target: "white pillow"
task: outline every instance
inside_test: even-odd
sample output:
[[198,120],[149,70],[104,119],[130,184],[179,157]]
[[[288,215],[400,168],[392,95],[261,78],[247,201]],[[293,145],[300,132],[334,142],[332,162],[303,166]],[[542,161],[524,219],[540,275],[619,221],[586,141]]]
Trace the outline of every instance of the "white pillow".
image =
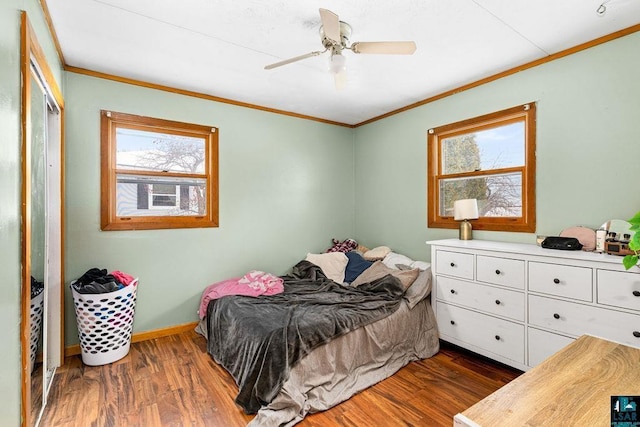
[[399,264],[410,266],[414,261],[408,257],[394,252],[390,252],[390,253],[386,255],[382,261],[384,265],[388,267],[393,269],[397,269],[396,265]]
[[427,262],[421,261],[413,261],[410,265],[411,268],[417,268],[421,270],[422,271],[429,269],[431,264]]
[[430,268],[430,263],[422,261],[415,261],[408,257],[394,252],[390,252],[382,261],[386,266],[390,268],[397,269],[397,265],[404,265],[412,269],[417,268],[423,271]]
[[372,249],[368,251],[363,254],[364,259],[367,260],[372,261],[381,260],[391,252],[391,248],[384,246],[379,246],[377,247]]
[[320,267],[326,277],[335,282],[342,284],[344,284],[345,272],[348,261],[348,257],[342,252],[332,252],[328,253],[318,254],[307,253],[306,260]]

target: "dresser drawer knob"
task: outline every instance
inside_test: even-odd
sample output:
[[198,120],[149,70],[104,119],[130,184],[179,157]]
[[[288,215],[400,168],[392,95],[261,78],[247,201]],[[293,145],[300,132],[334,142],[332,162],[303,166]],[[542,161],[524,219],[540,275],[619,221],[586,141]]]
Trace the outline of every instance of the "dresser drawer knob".
[[498,335],[495,335],[495,339],[498,341],[502,338]]
[[640,291],[635,290],[632,292],[635,297],[640,297]]
[[451,325],[455,325],[455,321],[452,320],[450,321]]
[[559,284],[560,283],[560,279],[556,278],[554,278],[553,281],[555,284]]
[[451,294],[455,294],[457,292],[453,289],[451,289],[450,292]]
[[498,299],[495,300],[496,305],[500,305],[501,303],[502,302]]
[[496,275],[500,275],[501,273],[502,272],[498,269],[495,270]]
[[633,333],[634,337],[639,338],[640,338],[640,331],[634,331]]
[[560,315],[558,313],[554,313],[553,316],[555,319],[560,319]]
[[451,267],[455,267],[455,263],[453,262],[451,262],[450,265]]

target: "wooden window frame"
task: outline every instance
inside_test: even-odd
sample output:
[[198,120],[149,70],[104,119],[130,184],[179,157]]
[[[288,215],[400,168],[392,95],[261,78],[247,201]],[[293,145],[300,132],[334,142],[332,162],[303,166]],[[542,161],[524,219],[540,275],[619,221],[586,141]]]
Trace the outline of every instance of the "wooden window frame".
[[[441,216],[439,203],[440,197],[440,180],[448,178],[465,178],[479,176],[493,175],[499,173],[522,172],[522,217],[483,217],[471,221],[475,230],[518,232],[536,232],[536,195],[535,191],[536,163],[535,155],[536,149],[536,106],[534,102],[431,129],[428,132],[428,174],[427,183],[428,191],[427,198],[428,228],[459,228],[459,222],[454,220],[452,216]],[[524,121],[525,127],[525,163],[523,167],[514,167],[443,175],[441,157],[441,140],[445,138],[487,129],[519,121]]]
[[[162,229],[219,227],[218,174],[218,129],[214,127],[193,124],[102,110],[101,115],[101,230],[105,231],[122,230],[139,230]],[[123,173],[136,175],[204,178],[206,182],[206,193],[207,197],[206,214],[201,216],[116,216],[116,178],[118,173]],[[116,169],[116,129],[121,126],[132,129],[194,137],[205,139],[205,170],[203,174],[168,173],[157,174],[144,171]]]

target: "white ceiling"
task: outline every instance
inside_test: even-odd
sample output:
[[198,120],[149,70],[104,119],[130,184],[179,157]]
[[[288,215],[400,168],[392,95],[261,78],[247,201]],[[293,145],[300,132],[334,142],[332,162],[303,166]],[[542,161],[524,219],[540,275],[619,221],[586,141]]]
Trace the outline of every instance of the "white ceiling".
[[[640,0],[356,0],[348,2],[333,0],[47,0],[47,5],[66,65],[191,91],[346,124],[357,124],[444,92],[640,23]],[[352,41],[414,40],[418,48],[413,56],[357,54],[346,50],[348,81],[345,89],[337,90],[328,68],[328,53],[267,71],[263,66],[288,58],[323,49],[318,31],[320,26],[319,8],[328,8],[353,27]],[[601,17],[595,12],[603,2],[607,12]]]

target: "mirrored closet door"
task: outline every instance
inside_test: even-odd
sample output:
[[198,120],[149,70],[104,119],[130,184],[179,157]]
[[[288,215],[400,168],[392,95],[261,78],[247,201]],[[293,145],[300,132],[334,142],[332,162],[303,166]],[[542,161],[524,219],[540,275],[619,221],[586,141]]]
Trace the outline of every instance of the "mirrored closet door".
[[23,116],[22,177],[22,300],[22,413],[24,425],[31,426],[37,425],[47,401],[47,393],[52,383],[56,368],[61,365],[63,358],[62,317],[63,273],[62,208],[63,204],[62,127],[62,98],[24,12],[22,18],[22,112]]

